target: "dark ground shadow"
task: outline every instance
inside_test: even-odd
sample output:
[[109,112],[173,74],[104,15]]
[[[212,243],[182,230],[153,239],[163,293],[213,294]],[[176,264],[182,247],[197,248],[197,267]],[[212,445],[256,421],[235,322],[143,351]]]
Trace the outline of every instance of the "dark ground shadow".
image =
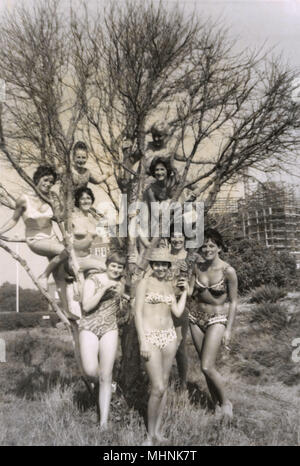
[[24,398],[31,400],[35,400],[39,398],[40,394],[46,393],[59,383],[62,388],[67,387],[74,384],[78,377],[63,377],[60,371],[45,372],[38,366],[33,366],[33,367],[30,373],[23,377],[18,379],[15,386],[12,391],[17,397]]
[[189,399],[191,403],[195,406],[199,406],[203,409],[207,409],[213,411],[214,411],[214,406],[211,399],[206,391],[201,389],[196,383],[192,382],[187,382],[187,387]]

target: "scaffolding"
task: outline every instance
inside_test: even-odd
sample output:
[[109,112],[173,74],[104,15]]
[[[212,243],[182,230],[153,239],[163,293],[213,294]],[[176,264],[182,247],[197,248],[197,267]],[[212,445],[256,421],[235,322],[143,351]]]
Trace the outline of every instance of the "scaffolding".
[[258,191],[245,199],[239,201],[238,214],[238,221],[241,226],[243,236],[264,243],[267,247],[271,247],[279,251],[287,251],[294,255],[297,263],[297,267],[300,267],[300,199],[295,196],[295,190],[293,186],[283,186],[278,184],[272,183],[272,189]]
[[300,268],[300,200],[295,194],[295,187],[287,184],[270,182],[263,185],[253,193],[246,192],[245,198],[241,199],[235,198],[218,198],[209,213],[210,217],[214,219],[216,223],[226,236],[227,232],[231,237],[246,238],[255,240],[278,251],[286,251],[292,254],[295,258],[297,263],[297,267]]

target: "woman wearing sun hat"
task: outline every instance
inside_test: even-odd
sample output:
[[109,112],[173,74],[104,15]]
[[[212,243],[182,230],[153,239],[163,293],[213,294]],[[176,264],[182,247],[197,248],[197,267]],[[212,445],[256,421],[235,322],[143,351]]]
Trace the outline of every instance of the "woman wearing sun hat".
[[166,402],[166,392],[170,372],[177,348],[177,337],[172,318],[171,313],[178,317],[183,313],[186,301],[188,286],[187,282],[184,278],[178,282],[178,286],[182,287],[183,291],[177,304],[171,281],[166,280],[167,271],[171,265],[172,258],[167,248],[159,248],[154,250],[147,256],[152,270],[152,274],[141,280],[136,289],[135,316],[136,326],[139,339],[141,356],[144,358],[146,369],[150,379],[151,387],[150,396],[148,404],[148,437],[145,444],[150,445],[164,440],[160,430],[163,410]]

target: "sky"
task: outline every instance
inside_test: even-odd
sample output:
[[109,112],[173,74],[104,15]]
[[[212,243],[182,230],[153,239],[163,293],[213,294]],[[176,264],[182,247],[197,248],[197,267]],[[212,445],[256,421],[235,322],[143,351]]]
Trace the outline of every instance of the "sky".
[[[209,16],[214,19],[218,19],[226,26],[231,37],[236,39],[236,47],[241,49],[250,48],[260,49],[265,43],[265,48],[272,49],[274,53],[282,55],[282,59],[286,61],[300,72],[300,55],[299,51],[300,41],[300,0],[205,0],[180,0],[180,6],[184,7],[186,14],[196,13],[205,18]],[[15,261],[5,252],[0,249],[0,285],[6,281],[16,283],[17,267]],[[19,246],[21,255],[33,266],[36,275],[40,274],[47,263],[45,259],[36,256],[28,250],[25,244]],[[7,10],[11,11],[17,5],[23,4],[30,8],[35,0],[0,0],[0,16]],[[26,273],[20,266],[19,271],[20,283],[21,287],[35,287]],[[6,172],[0,164],[0,175],[2,183],[5,179],[11,182],[16,182],[15,176]],[[3,224],[10,212],[6,209],[0,208],[0,224]],[[101,7],[105,5],[106,0],[88,0],[89,6],[93,7],[97,4]],[[287,177],[282,174],[278,175],[282,180],[297,182],[297,178]],[[163,4],[171,8],[177,2],[172,0],[163,0]],[[20,225],[16,228],[15,232],[25,231],[20,219]],[[70,2],[63,0],[63,4],[67,7]],[[158,4],[158,0],[153,1]],[[77,2],[73,0],[72,4]]]

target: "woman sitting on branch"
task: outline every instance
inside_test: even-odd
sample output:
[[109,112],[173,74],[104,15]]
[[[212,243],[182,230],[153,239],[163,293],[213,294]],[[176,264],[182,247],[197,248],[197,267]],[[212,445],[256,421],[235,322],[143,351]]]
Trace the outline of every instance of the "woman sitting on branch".
[[[76,190],[74,194],[75,198],[75,208],[72,217],[72,242],[79,270],[80,284],[81,288],[79,292],[81,296],[84,278],[82,273],[92,269],[96,269],[100,272],[105,271],[105,265],[102,259],[96,256],[91,255],[90,250],[92,243],[97,235],[95,217],[90,212],[93,203],[95,199],[94,195],[91,189],[84,187]],[[66,250],[63,250],[60,255],[57,256],[52,259],[44,273],[40,277],[40,279],[47,280],[50,275],[60,264],[68,259],[68,254]],[[72,269],[68,272],[72,275]],[[80,296],[76,298],[80,300]]]
[[[17,223],[22,216],[25,226],[25,236],[28,247],[36,254],[51,259],[59,254],[64,250],[64,246],[54,233],[52,221],[54,217],[53,211],[50,205],[43,200],[33,191],[26,194],[22,194],[17,200],[15,209],[12,218],[7,221],[0,229],[0,235],[12,229]],[[50,191],[57,179],[57,173],[49,166],[39,166],[33,176],[33,181],[41,194],[47,197],[53,202],[57,204],[59,202],[56,194]]]
[[88,149],[86,144],[81,141],[77,141],[73,149],[73,164],[71,170],[72,174],[72,178],[74,190],[81,188],[86,188],[89,183],[96,184],[100,184],[108,179],[108,178],[114,174],[111,170],[105,174],[96,177],[94,173],[92,174],[90,170],[85,166],[87,162],[88,158]]

